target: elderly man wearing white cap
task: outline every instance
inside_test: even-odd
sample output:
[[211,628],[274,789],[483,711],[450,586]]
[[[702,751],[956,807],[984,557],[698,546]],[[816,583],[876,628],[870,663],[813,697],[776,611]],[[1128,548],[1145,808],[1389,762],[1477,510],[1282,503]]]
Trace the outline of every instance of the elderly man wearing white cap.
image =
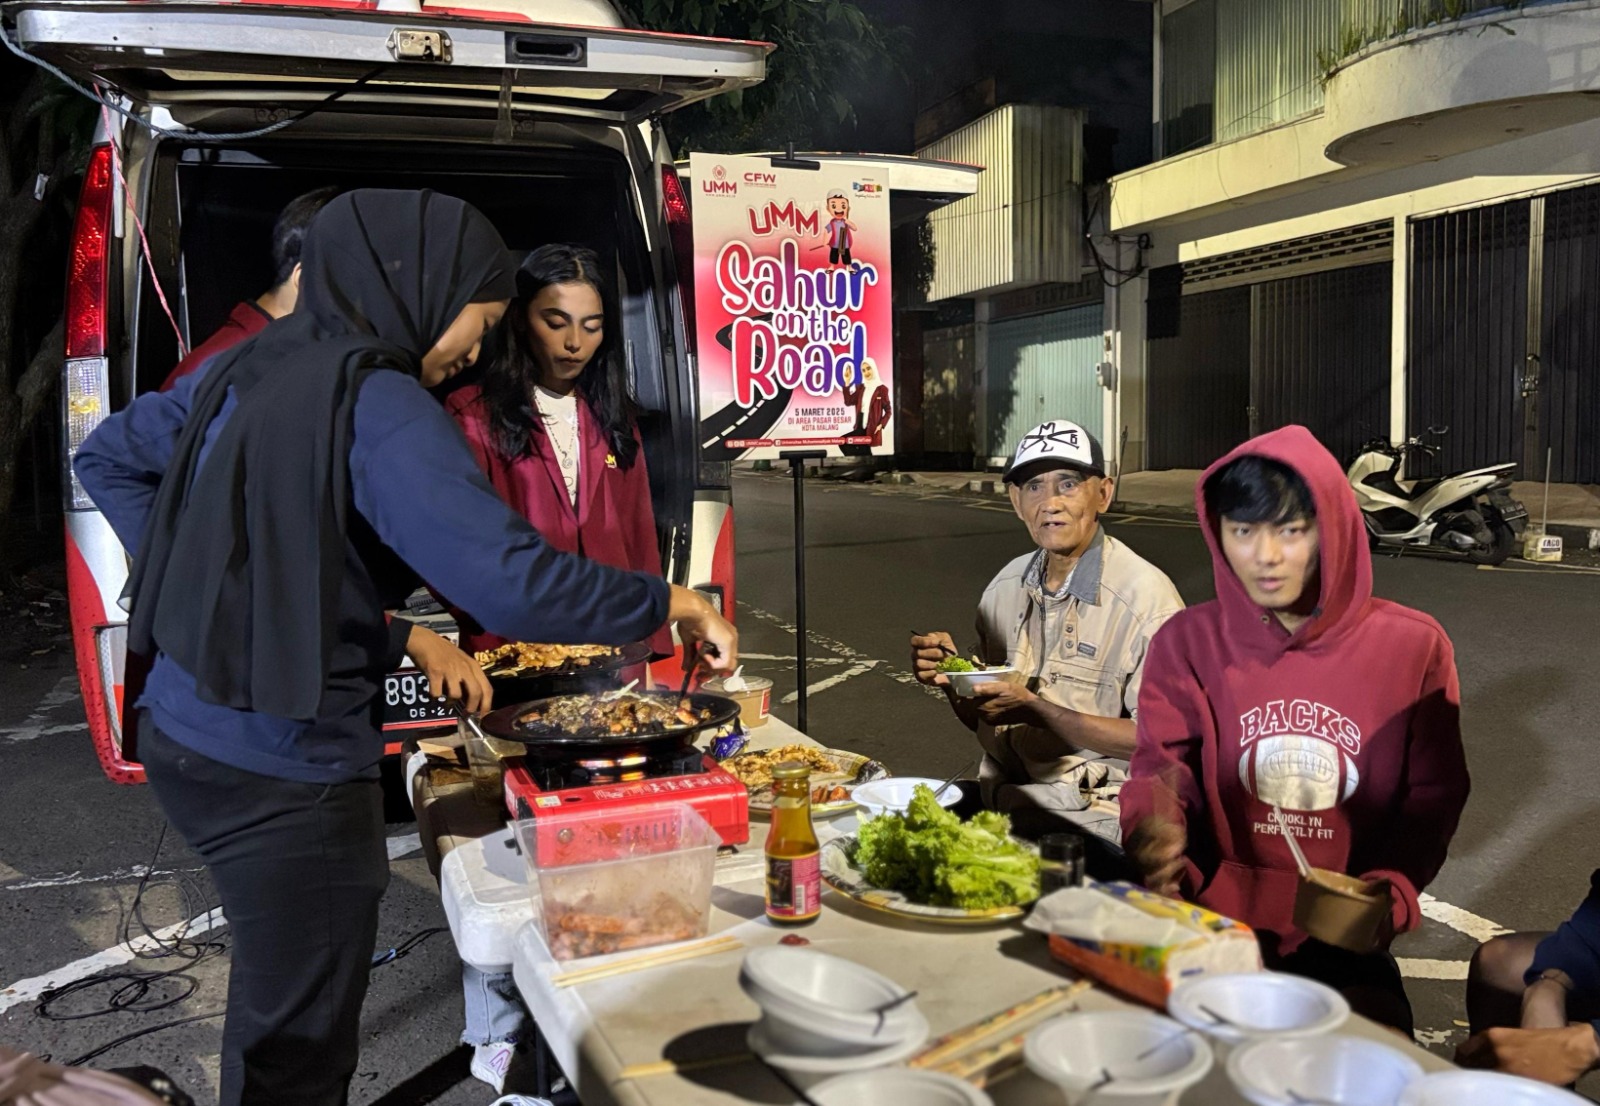
[[1010,813],[1019,832],[1030,835],[1057,830],[1076,830],[1091,838],[1090,858],[1120,855],[1117,797],[1135,742],[1135,716],[1144,659],[1153,634],[1184,605],[1169,577],[1100,527],[1099,517],[1111,504],[1114,489],[1099,440],[1075,423],[1057,419],[1034,428],[1021,440],[1004,475],[1012,505],[1038,548],[1006,565],[986,588],[978,609],[976,657],[987,665],[1009,665],[1020,672],[1022,681],[978,684],[974,698],[958,698],[938,665],[957,648],[950,634],[939,632],[912,637],[914,669],[921,683],[944,688],[957,715],[976,734],[984,752],[978,787],[984,807]]

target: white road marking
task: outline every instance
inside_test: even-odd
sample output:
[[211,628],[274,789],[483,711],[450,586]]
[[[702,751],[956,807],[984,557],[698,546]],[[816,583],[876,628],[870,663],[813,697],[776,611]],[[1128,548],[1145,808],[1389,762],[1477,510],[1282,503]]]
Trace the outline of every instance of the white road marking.
[[46,736],[87,730],[86,722],[80,720],[69,723],[50,723],[48,716],[59,708],[79,701],[80,693],[76,677],[64,675],[39,701],[24,721],[18,726],[0,728],[0,743],[10,743],[33,740]]
[[1504,935],[1513,931],[1464,909],[1444,902],[1425,892],[1419,896],[1420,910],[1425,917],[1444,924],[1483,943],[1495,937]]
[[75,961],[49,973],[18,981],[0,991],[0,1013],[18,1005],[35,1001],[46,991],[133,961],[140,952],[155,951],[162,945],[180,937],[192,938],[227,924],[219,906],[196,917],[158,930],[151,936],[142,937]]
[[1446,1030],[1415,1030],[1413,1035],[1417,1044],[1425,1048],[1439,1047],[1445,1045],[1454,1035],[1454,1030],[1448,1029]]
[[[807,689],[808,698],[818,694],[877,667],[881,662],[874,660],[870,660],[856,665],[823,680],[808,684]],[[798,692],[791,692],[782,697],[781,702],[786,704],[798,702],[799,697]]]
[[[945,696],[942,690],[921,684],[912,673],[877,659],[878,671],[896,681],[919,689],[933,697],[943,700]],[[806,637],[809,644],[817,645],[852,661],[877,660],[868,657],[836,640],[808,630]],[[798,631],[796,627],[773,613],[742,603],[740,609],[792,635]]]
[[411,855],[421,849],[420,837],[419,832],[387,838],[388,857],[391,861]]
[[1464,981],[1467,977],[1469,961],[1397,958],[1397,963],[1402,974],[1406,979]]
[[93,883],[131,881],[144,878],[147,874],[152,878],[161,878],[175,875],[201,872],[204,868],[195,868],[151,871],[146,865],[136,865],[128,869],[116,869],[109,873],[98,875],[84,875],[81,871],[20,882],[0,883],[0,891],[19,891],[52,887],[72,886]]
[[[782,655],[759,653],[752,653],[740,651],[738,655],[739,661],[788,662],[792,663],[795,659],[793,655]],[[820,658],[807,657],[808,666],[813,664],[824,665],[843,664],[847,663],[847,659],[838,657]]]

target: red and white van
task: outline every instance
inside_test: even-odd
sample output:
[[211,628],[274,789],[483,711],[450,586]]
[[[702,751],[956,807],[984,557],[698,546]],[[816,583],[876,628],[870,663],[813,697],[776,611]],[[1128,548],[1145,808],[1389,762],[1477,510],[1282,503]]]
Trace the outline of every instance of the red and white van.
[[[513,248],[578,239],[614,258],[628,361],[645,415],[642,427],[668,578],[709,591],[731,611],[733,534],[727,467],[697,464],[691,330],[685,323],[690,246],[687,202],[656,120],[666,110],[762,80],[769,45],[631,31],[604,0],[466,0],[480,9],[370,0],[307,0],[294,4],[112,1],[105,3],[17,3],[4,9],[14,42],[121,101],[160,132],[108,115],[120,137],[115,161],[104,126],[91,156],[73,234],[63,378],[67,570],[76,656],[91,735],[108,776],[127,783],[143,776],[122,745],[125,620],[118,602],[128,574],[124,550],[70,473],[71,454],[103,417],[161,382],[180,354],[162,297],[191,345],[209,334],[237,301],[252,298],[271,283],[267,253],[270,224],[286,200],[321,184],[431,187],[471,201],[493,219]],[[391,724],[425,724],[434,713],[414,676],[396,674],[387,687]]]
[[[72,453],[102,419],[161,382],[180,356],[177,332],[191,345],[213,332],[236,302],[256,296],[271,283],[268,245],[271,222],[289,198],[323,185],[432,188],[461,197],[491,217],[513,249],[578,239],[615,261],[626,353],[637,397],[666,574],[671,581],[700,589],[731,614],[735,600],[730,465],[700,463],[693,365],[692,252],[688,197],[658,123],[663,112],[763,80],[770,44],[647,32],[628,28],[606,0],[460,0],[461,6],[406,0],[211,0],[16,0],[1,9],[13,42],[126,107],[133,122],[107,112],[91,156],[72,238],[62,392],[67,569],[76,658],[90,731],[105,772],[120,783],[142,781],[143,771],[123,743],[126,557],[116,537],[70,473]],[[975,169],[905,164],[905,201],[938,204],[975,190]],[[400,672],[387,680],[388,728],[435,724],[443,714],[416,673]]]

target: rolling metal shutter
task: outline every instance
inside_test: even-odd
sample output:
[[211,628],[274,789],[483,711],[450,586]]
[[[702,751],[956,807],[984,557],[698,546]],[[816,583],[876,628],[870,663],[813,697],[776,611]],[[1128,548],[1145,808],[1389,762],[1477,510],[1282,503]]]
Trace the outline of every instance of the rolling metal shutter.
[[1264,282],[1253,287],[1253,435],[1297,422],[1311,430],[1344,465],[1364,441],[1389,433],[1391,358],[1392,266],[1380,264],[1351,267]]
[[[1147,465],[1151,469],[1203,468],[1248,436],[1250,391],[1251,291],[1243,286],[1182,296],[1175,307],[1172,332],[1163,337],[1154,327],[1148,344],[1147,427]],[[1159,312],[1152,303],[1152,323]]]
[[1521,374],[1527,354],[1530,200],[1519,201],[1445,214],[1412,222],[1407,379],[1407,434],[1423,433],[1431,425],[1447,425],[1451,432],[1439,441],[1438,465],[1446,472],[1522,458]]
[[1102,430],[1103,392],[1095,371],[1102,358],[1104,306],[1098,302],[1066,310],[991,323],[988,335],[988,394],[984,449],[989,457],[1008,456],[1027,431],[1049,419],[1070,419],[1104,441]]

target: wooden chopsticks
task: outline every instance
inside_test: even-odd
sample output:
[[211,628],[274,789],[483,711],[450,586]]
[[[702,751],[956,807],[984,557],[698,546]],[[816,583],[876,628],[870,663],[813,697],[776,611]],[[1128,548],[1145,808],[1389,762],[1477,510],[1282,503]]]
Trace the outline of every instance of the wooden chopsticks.
[[945,1034],[907,1062],[909,1067],[944,1071],[966,1079],[1020,1052],[1027,1034],[1017,1034],[968,1058],[961,1056],[986,1039],[1013,1028],[1023,1021],[1071,1003],[1093,986],[1089,980],[1081,980],[1070,985],[1050,989],[979,1021]]
[[668,948],[613,962],[570,971],[553,977],[554,987],[563,988],[614,976],[648,969],[685,960],[741,949],[745,945],[736,938],[725,935],[695,943]]
[[636,1079],[675,1074],[755,1060],[754,1054],[746,1051],[736,1053],[681,1061],[665,1060],[625,1065],[618,1073],[617,1079]]

